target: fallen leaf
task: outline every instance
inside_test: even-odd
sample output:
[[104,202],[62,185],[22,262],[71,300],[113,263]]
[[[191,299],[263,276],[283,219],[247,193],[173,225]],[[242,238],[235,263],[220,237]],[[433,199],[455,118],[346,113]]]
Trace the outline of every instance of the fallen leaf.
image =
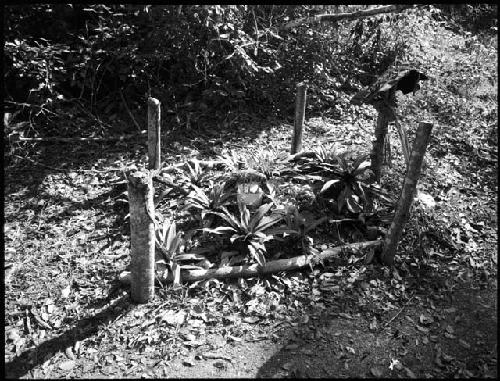
[[248,316],[243,319],[243,322],[250,323],[248,324],[253,324],[259,321],[260,319],[258,317],[254,316]]
[[379,367],[372,367],[370,370],[371,374],[375,377],[379,378],[382,377],[383,373],[383,370]]
[[441,357],[443,361],[448,363],[454,360],[456,358],[453,356],[451,356],[444,353],[442,353]]
[[44,329],[40,329],[38,333],[38,338],[39,340],[43,340],[44,339],[46,335],[46,331]]
[[469,349],[471,348],[471,345],[464,340],[463,339],[459,339],[459,342],[464,348]]
[[420,332],[427,333],[430,331],[428,330],[430,329],[426,328],[420,326],[416,326],[416,327]]
[[69,348],[66,348],[65,353],[67,357],[71,360],[75,360],[75,356],[73,352],[71,347],[67,347]]
[[290,370],[293,366],[293,361],[290,361],[282,365],[282,368],[286,370]]
[[390,363],[389,368],[391,371],[395,368],[398,370],[401,370],[403,367],[401,363],[398,359],[391,359],[391,365]]
[[61,370],[69,371],[75,367],[76,363],[74,360],[67,360],[69,361],[65,361],[58,365]]
[[417,191],[417,196],[414,198],[419,201],[423,207],[428,209],[431,210],[435,207],[436,203],[433,197],[430,195],[421,191]]
[[233,360],[228,356],[222,354],[218,354],[213,352],[205,352],[201,354],[204,358],[211,359],[223,359],[230,362]]
[[408,377],[413,379],[417,378],[413,371],[406,367],[404,368],[406,373]]
[[241,338],[233,336],[229,334],[228,333],[227,337],[232,340],[236,342],[241,342],[242,340]]
[[163,321],[170,325],[179,325],[184,323],[186,317],[186,313],[184,311],[174,312],[173,310],[169,310],[167,311],[161,315],[161,321]]
[[13,328],[7,332],[7,337],[14,342],[15,342],[19,339],[20,339],[19,331],[17,329]]
[[425,325],[429,325],[433,323],[434,321],[435,320],[431,317],[426,316],[421,314],[419,318],[420,324]]
[[353,319],[353,318],[350,314],[344,313],[339,313],[338,315],[341,317],[348,319]]
[[205,327],[205,323],[201,320],[197,319],[190,319],[188,322],[190,327],[195,328],[200,328]]
[[80,352],[82,347],[82,343],[81,341],[77,341],[74,346],[74,352],[78,354],[80,354]]
[[61,290],[61,297],[65,299],[69,297],[71,291],[71,287],[69,284],[68,286]]
[[187,333],[182,335],[183,339],[189,341],[194,341],[196,340],[196,336],[194,334],[190,333]]
[[184,344],[187,347],[197,347],[202,345],[206,343],[205,342],[197,340],[194,340],[190,341],[184,341],[183,345]]

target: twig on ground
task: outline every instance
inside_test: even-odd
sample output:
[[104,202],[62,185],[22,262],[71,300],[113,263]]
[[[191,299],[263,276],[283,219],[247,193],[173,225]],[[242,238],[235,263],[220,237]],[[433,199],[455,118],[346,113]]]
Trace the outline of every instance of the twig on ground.
[[406,308],[414,297],[416,295],[412,295],[412,296],[401,308],[392,318],[383,325],[382,329],[385,329],[390,323],[396,319],[396,317],[400,315],[402,311]]

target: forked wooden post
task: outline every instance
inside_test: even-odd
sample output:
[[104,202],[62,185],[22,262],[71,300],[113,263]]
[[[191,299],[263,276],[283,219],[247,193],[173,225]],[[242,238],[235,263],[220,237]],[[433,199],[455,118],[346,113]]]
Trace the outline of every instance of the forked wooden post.
[[292,140],[291,153],[293,155],[302,150],[302,141],[303,129],[305,114],[306,96],[307,84],[303,82],[297,84],[296,88],[297,88],[295,109],[294,132]]
[[161,149],[160,145],[161,137],[161,105],[158,99],[153,98],[149,97],[148,100],[148,169],[153,169],[158,170],[161,165]]
[[382,254],[382,262],[387,265],[392,265],[396,252],[397,247],[403,231],[404,226],[408,219],[408,216],[415,192],[417,182],[420,176],[422,164],[426,149],[430,139],[433,124],[428,122],[421,122],[418,127],[410,158],[408,169],[405,177],[397,207],[394,217],[387,236],[384,243],[384,248]]
[[384,146],[387,138],[388,132],[388,119],[386,113],[378,111],[377,120],[375,130],[375,138],[373,141],[373,146],[371,154],[371,167],[373,174],[372,181],[380,182],[382,164],[384,156]]
[[131,241],[131,293],[132,301],[138,303],[146,303],[154,297],[155,243],[154,214],[154,206],[153,199],[154,191],[152,182],[152,178],[149,171],[139,171],[128,174],[128,186],[130,217]]

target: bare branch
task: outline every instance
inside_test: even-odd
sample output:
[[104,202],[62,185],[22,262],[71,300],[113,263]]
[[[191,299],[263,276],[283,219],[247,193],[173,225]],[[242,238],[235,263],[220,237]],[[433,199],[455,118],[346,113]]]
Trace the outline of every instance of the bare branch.
[[70,143],[83,141],[98,142],[107,142],[120,141],[145,137],[148,137],[144,132],[139,134],[130,134],[118,136],[104,137],[49,137],[41,138],[43,137],[36,138],[38,137],[29,138],[20,136],[20,134],[12,134],[9,138],[9,142],[38,142],[61,143]]
[[400,12],[406,9],[413,7],[415,5],[409,4],[404,5],[390,5],[366,10],[362,10],[350,13],[325,14],[317,15],[311,17],[307,17],[296,20],[290,22],[281,29],[285,29],[284,30],[293,28],[305,23],[326,22],[330,22],[342,20],[349,20],[362,18],[371,16],[383,13]]
[[[328,249],[316,255],[301,255],[293,258],[283,259],[267,262],[263,267],[256,264],[239,266],[225,266],[217,269],[181,270],[183,280],[190,282],[207,279],[244,278],[259,276],[284,271],[288,271],[308,266],[314,265],[330,258],[334,258],[338,256],[342,253],[351,252],[357,252],[364,250],[381,246],[383,241],[365,241],[346,245]],[[131,280],[130,271],[125,271],[120,274],[120,281],[125,284],[130,284]],[[167,277],[161,280],[168,282],[172,281],[171,272]]]

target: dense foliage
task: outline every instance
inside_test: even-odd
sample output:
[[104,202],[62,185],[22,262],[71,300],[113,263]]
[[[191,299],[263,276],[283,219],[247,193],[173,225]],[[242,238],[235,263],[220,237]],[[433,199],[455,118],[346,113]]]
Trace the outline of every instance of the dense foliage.
[[[366,8],[365,6],[205,5],[170,6],[54,4],[10,5],[5,8],[4,83],[7,111],[16,113],[18,121],[28,121],[35,134],[68,134],[62,127],[53,131],[47,130],[56,117],[86,115],[94,118],[93,126],[109,126],[120,119],[128,121],[128,108],[139,122],[146,116],[141,113],[147,94],[159,98],[178,124],[185,123],[189,114],[190,123],[215,117],[218,122],[230,112],[241,112],[250,108],[266,114],[275,113],[281,116],[291,116],[296,82],[309,80],[309,109],[313,112],[331,108],[338,95],[338,90],[355,90],[374,81],[378,75],[390,68],[405,50],[407,43],[398,32],[408,21],[406,14],[387,14],[364,19],[319,25],[308,24],[289,30],[282,28],[288,21],[322,12],[348,12]],[[474,6],[477,21],[485,25],[484,17],[492,18],[492,6]],[[452,10],[461,15],[460,9],[445,7],[449,14]]]

